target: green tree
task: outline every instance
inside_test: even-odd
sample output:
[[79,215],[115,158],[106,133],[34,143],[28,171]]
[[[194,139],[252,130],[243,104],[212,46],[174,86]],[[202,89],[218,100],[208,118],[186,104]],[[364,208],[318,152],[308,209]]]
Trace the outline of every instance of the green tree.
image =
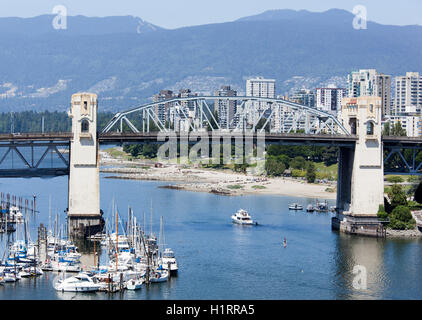
[[316,169],[314,163],[310,162],[308,162],[306,166],[307,167],[306,172],[306,178],[308,183],[314,183],[316,178]]
[[382,219],[383,220],[387,219],[388,218],[388,214],[387,213],[385,210],[385,209],[384,205],[379,205],[379,209],[377,214],[378,218]]
[[393,126],[392,130],[391,135],[396,136],[406,136],[406,130],[404,129],[403,128],[400,121],[399,121]]
[[391,133],[391,126],[390,121],[387,121],[384,125],[382,135],[385,136],[389,136]]
[[158,146],[154,144],[144,144],[142,148],[142,155],[146,157],[147,158],[154,158],[157,156]]
[[399,206],[407,206],[407,198],[405,193],[401,185],[395,184],[394,183],[388,193],[388,194],[390,201],[391,206],[393,209]]
[[405,229],[411,229],[415,227],[415,221],[413,218],[409,208],[405,206],[397,206],[392,212],[390,215],[390,221],[389,226],[394,229],[404,230]]
[[286,167],[283,162],[278,161],[275,157],[270,157],[266,160],[265,165],[265,169],[267,173],[267,175],[274,176],[281,176],[284,172],[286,169]]
[[291,168],[298,169],[304,169],[306,164],[306,160],[301,156],[298,156],[291,160],[289,164]]

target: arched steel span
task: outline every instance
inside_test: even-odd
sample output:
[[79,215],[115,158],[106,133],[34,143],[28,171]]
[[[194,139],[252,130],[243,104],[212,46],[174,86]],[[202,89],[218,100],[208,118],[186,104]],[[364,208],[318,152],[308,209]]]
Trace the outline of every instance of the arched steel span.
[[[122,132],[124,122],[133,133],[150,132],[150,122],[154,123],[160,132],[179,131],[202,131],[209,126],[212,131],[220,130],[232,132],[247,130],[263,132],[268,125],[271,133],[288,133],[303,130],[308,134],[317,134],[321,133],[351,135],[334,115],[303,105],[283,99],[251,97],[192,96],[194,97],[181,97],[145,104],[126,111],[118,112],[103,129],[102,133],[110,132],[119,123],[118,131]],[[214,116],[207,102],[211,100],[228,103],[236,104],[236,111],[231,120],[222,126]],[[142,128],[138,128],[127,117],[139,115]],[[165,122],[163,108],[167,114],[170,121]],[[257,129],[259,122],[261,126]]]

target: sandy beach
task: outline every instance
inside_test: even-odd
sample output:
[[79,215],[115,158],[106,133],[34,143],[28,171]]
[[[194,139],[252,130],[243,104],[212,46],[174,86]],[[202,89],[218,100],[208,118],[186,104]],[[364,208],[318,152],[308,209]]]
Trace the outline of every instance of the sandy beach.
[[161,168],[155,168],[153,162],[141,161],[127,161],[120,159],[115,159],[105,152],[101,152],[101,167],[100,171],[103,173],[110,173],[107,178],[127,179],[136,180],[151,180],[169,182],[165,187],[181,190],[200,192],[207,192],[235,196],[250,194],[260,194],[281,195],[312,198],[319,199],[336,199],[336,192],[326,192],[327,188],[335,191],[336,186],[335,182],[323,184],[310,184],[303,180],[292,178],[269,178],[261,176],[247,175],[240,173],[236,173],[230,170],[221,170],[197,168],[183,168],[177,165],[166,165]]

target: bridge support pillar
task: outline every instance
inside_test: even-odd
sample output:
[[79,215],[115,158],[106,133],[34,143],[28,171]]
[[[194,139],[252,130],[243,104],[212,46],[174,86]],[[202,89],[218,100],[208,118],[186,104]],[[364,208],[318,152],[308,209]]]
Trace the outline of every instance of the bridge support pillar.
[[381,139],[381,101],[379,97],[371,97],[366,96],[355,98],[345,98],[342,103],[341,120],[346,129],[353,134],[359,135],[355,148],[340,148],[339,155],[337,201],[337,214],[332,220],[332,227],[346,233],[379,236],[384,236],[384,229],[377,216],[379,205],[384,204],[384,183],[383,150]]
[[71,108],[68,115],[72,118],[72,127],[73,137],[70,147],[70,163],[68,197],[68,230],[70,235],[78,237],[85,237],[91,234],[92,235],[103,230],[104,226],[104,221],[100,207],[99,178],[99,161],[97,131],[97,95],[89,93],[79,93],[72,95]]

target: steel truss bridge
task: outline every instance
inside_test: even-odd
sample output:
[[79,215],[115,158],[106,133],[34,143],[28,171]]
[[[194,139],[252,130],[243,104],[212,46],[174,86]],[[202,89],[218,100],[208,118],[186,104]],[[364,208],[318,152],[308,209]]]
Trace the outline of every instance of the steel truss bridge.
[[[237,132],[241,131],[264,132],[266,128],[271,133],[294,133],[300,130],[307,134],[318,134],[322,133],[350,135],[334,115],[303,105],[282,99],[251,97],[194,96],[176,98],[154,102],[139,106],[129,110],[117,113],[103,129],[101,133],[107,133],[116,130],[122,133],[126,125],[132,133],[144,133],[151,132],[151,123],[161,132],[180,131],[202,131],[208,129],[212,131],[222,131]],[[222,125],[214,116],[210,106],[211,102],[222,103],[224,108],[228,109],[230,104],[237,111]]]
[[[125,111],[117,113],[97,135],[98,143],[103,144],[146,143],[164,143],[172,137],[181,138],[189,135],[188,143],[194,144],[205,135],[209,135],[210,143],[214,143],[216,135],[219,141],[229,136],[232,142],[252,137],[254,143],[263,136],[266,144],[300,145],[354,148],[358,136],[349,134],[336,117],[331,114],[286,100],[248,97],[195,96],[186,98],[178,98],[147,104]],[[35,177],[69,175],[70,143],[73,138],[73,132],[62,133],[32,133],[0,134],[0,177]],[[387,136],[382,138],[384,150],[384,174],[397,174],[422,175],[422,138],[394,137]],[[231,122],[222,127],[212,113],[208,102],[213,100],[219,100],[227,102],[235,101],[237,105],[235,114]],[[185,121],[188,125],[183,131],[162,122],[162,106],[167,105],[173,121]],[[152,122],[155,126],[155,131],[150,130]],[[259,111],[259,104],[267,106]]]

